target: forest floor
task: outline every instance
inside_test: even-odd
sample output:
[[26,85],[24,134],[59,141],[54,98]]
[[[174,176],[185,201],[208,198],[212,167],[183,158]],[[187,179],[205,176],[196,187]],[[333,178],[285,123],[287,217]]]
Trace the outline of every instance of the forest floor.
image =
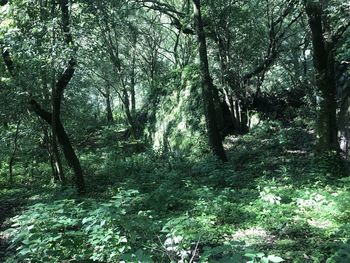
[[24,202],[24,200],[20,200],[16,198],[13,197],[8,199],[2,198],[0,204],[0,262],[4,262],[6,257],[10,252],[9,250],[8,252],[9,242],[9,236],[4,231],[11,227],[10,220],[10,218],[14,216],[19,213],[20,209]]
[[[11,240],[18,249],[14,262],[29,259],[35,262],[118,262],[122,259],[126,262],[247,262],[281,262],[281,257],[286,262],[324,262],[335,254],[349,254],[344,262],[350,262],[350,247],[343,247],[350,237],[350,190],[349,179],[346,166],[331,157],[317,159],[313,154],[313,134],[304,127],[285,128],[275,122],[253,130],[248,135],[227,138],[225,144],[230,162],[223,164],[208,156],[158,155],[152,151],[123,158],[112,144],[93,152],[81,152],[80,156],[88,178],[89,194],[84,198],[77,198],[73,189],[61,190],[57,187],[44,184],[39,175],[25,195],[29,198],[23,198],[24,189],[18,189],[11,195],[14,199],[1,205],[9,214],[20,214],[11,220],[12,228]],[[20,213],[18,209],[23,199],[27,200]],[[2,212],[1,221],[6,217]],[[2,228],[10,227],[7,223]]]

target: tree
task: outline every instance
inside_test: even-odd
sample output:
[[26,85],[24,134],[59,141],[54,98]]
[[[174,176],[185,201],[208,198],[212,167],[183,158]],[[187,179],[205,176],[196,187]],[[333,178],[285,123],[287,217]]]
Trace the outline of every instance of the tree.
[[335,59],[337,46],[342,36],[350,25],[349,22],[339,27],[338,30],[333,29],[329,19],[330,19],[325,12],[325,8],[329,6],[329,1],[317,1],[305,0],[305,9],[309,19],[309,25],[311,29],[313,48],[316,85],[319,92],[319,106],[317,124],[317,151],[321,153],[331,151],[339,151],[337,117],[336,115],[337,109],[336,94],[337,96],[335,73]]
[[213,81],[210,75],[209,68],[207,50],[206,38],[204,30],[201,12],[201,4],[200,0],[193,0],[194,6],[194,14],[196,27],[196,31],[198,40],[198,48],[199,52],[200,64],[202,94],[207,127],[208,132],[209,144],[213,152],[218,158],[224,162],[226,162],[227,158],[224,150],[216,119],[216,113],[215,109],[214,100],[215,86],[213,85]]
[[[75,177],[75,184],[79,193],[85,193],[85,184],[82,169],[78,158],[71,143],[67,133],[60,119],[61,108],[64,92],[74,74],[76,65],[76,60],[74,56],[71,56],[65,70],[60,75],[53,86],[51,95],[52,97],[51,101],[52,105],[52,112],[50,112],[41,107],[35,98],[34,98],[29,91],[29,98],[27,98],[28,107],[35,112],[38,116],[49,124],[53,130],[53,135],[57,136],[58,141],[62,147],[63,152],[68,163],[73,169]],[[64,41],[69,49],[73,44],[73,37],[71,33],[70,24],[69,4],[68,0],[60,0],[58,3],[60,9],[62,34]],[[10,52],[8,48],[3,47],[2,56],[7,69],[12,77],[15,79],[20,79],[21,77],[19,70],[12,59]],[[60,179],[64,181],[64,177]],[[58,153],[56,150],[56,156]]]

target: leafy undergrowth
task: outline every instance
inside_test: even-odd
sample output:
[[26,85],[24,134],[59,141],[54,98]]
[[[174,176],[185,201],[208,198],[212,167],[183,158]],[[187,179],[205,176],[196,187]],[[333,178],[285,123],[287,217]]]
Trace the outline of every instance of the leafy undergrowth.
[[320,262],[350,262],[350,246],[348,242],[350,227],[350,183],[345,166],[333,158],[315,158],[311,152],[313,138],[304,128],[282,128],[278,123],[269,123],[240,138],[227,138],[226,144],[230,161],[223,165],[210,157],[159,155],[150,152],[122,158],[119,153],[112,150],[87,154],[83,158],[91,186],[89,197],[77,198],[72,190],[61,192],[47,190],[29,198],[29,204],[23,212],[12,219],[12,227],[5,232],[11,237],[11,246],[17,252],[8,258],[6,262],[283,262]]

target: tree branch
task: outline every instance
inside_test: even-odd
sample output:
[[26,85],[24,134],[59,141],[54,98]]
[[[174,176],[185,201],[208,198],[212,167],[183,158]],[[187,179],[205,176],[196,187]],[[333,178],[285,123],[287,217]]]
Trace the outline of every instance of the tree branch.
[[[137,0],[134,2],[138,3],[142,3],[144,7],[147,7],[151,9],[168,13],[172,13],[180,16],[184,16],[185,14],[176,10],[175,8],[168,4],[153,0]],[[148,2],[149,4],[150,2],[151,6],[147,5]]]
[[62,94],[64,90],[72,78],[74,74],[75,70],[76,62],[74,58],[71,58],[68,63],[68,65],[67,67],[60,77],[56,83],[57,92],[60,94]]
[[350,27],[350,21],[346,24],[341,26],[338,30],[332,37],[332,43],[333,47],[337,46],[340,40],[345,33]]
[[[185,17],[185,14],[181,12],[176,10],[175,8],[168,4],[153,0],[136,0],[136,3],[141,3],[143,7],[157,11],[166,15],[171,19],[172,25],[185,34],[188,34],[195,35],[195,33],[193,29],[186,26],[181,23],[181,18]],[[147,5],[147,4],[151,4],[152,5]]]
[[[243,82],[247,81],[251,78],[269,69],[273,64],[281,51],[280,47],[282,40],[286,40],[283,38],[290,27],[295,23],[301,18],[303,13],[301,12],[297,15],[286,25],[281,32],[281,28],[286,18],[291,14],[294,9],[296,4],[299,3],[299,0],[291,0],[286,8],[282,13],[276,20],[271,22],[269,36],[270,41],[269,46],[267,50],[267,54],[264,60],[256,67],[250,72],[246,74],[242,77]],[[279,28],[276,32],[275,28],[279,25]]]
[[51,113],[47,111],[42,108],[41,107],[38,102],[33,99],[29,101],[30,109],[32,110],[40,117],[44,120],[50,125],[52,125],[52,113]]
[[68,46],[73,45],[73,38],[71,33],[70,24],[69,5],[69,0],[60,0],[59,3],[61,9],[62,21],[61,20],[62,26],[62,30],[65,36],[65,39],[66,43]]

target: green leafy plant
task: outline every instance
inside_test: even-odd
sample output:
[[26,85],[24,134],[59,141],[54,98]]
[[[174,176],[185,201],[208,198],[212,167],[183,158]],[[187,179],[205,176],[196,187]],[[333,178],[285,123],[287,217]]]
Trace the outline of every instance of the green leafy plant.
[[22,261],[29,260],[37,262],[60,262],[70,259],[74,254],[74,260],[78,261],[91,260],[98,262],[115,262],[125,253],[130,249],[127,238],[122,228],[123,216],[126,212],[125,205],[133,199],[137,192],[129,190],[127,191],[121,191],[108,202],[97,202],[92,200],[88,200],[78,203],[74,200],[70,200],[56,201],[50,204],[44,203],[39,203],[32,206],[21,215],[12,219],[12,228],[7,231],[11,237],[11,246],[16,249],[15,259]]
[[249,258],[249,262],[248,260],[247,263],[277,263],[284,262],[284,260],[280,257],[273,255],[265,255],[265,253],[259,252],[249,251],[251,252],[247,252],[243,255],[248,258]]

